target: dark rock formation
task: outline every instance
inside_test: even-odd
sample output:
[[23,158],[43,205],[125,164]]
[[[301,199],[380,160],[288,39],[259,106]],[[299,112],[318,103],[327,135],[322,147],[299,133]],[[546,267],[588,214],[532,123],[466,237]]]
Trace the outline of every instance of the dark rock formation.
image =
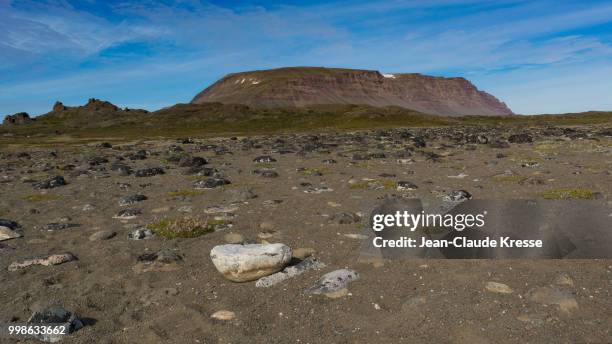
[[8,115],[4,118],[3,123],[3,125],[19,125],[29,123],[33,121],[34,120],[30,117],[28,113],[24,112],[20,112],[13,115]]

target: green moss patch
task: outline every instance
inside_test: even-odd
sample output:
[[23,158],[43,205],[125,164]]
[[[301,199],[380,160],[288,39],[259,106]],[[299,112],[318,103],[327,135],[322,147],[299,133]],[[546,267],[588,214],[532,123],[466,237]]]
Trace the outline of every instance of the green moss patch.
[[503,175],[496,175],[492,177],[492,180],[497,182],[512,183],[519,183],[525,180],[527,178],[526,177],[518,175],[505,175],[501,174]]
[[203,194],[203,192],[202,191],[186,189],[182,189],[184,190],[181,190],[170,192],[166,195],[170,198],[190,197],[194,197]]
[[156,235],[167,238],[194,238],[213,232],[216,224],[196,218],[185,217],[187,218],[165,219],[158,222],[150,224],[146,227],[149,229]]
[[544,199],[555,200],[584,199],[593,199],[595,195],[593,191],[586,189],[575,189],[567,188],[565,189],[557,189],[549,190],[543,193],[542,196]]

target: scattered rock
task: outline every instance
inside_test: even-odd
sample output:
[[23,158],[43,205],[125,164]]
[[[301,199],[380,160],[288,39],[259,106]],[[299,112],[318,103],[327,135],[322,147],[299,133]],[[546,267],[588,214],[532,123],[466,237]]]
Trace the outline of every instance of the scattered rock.
[[520,133],[522,134],[517,134],[511,135],[508,139],[509,142],[512,143],[529,143],[533,142],[533,138],[530,134],[524,133]]
[[456,190],[445,196],[444,196],[443,200],[449,202],[453,202],[457,203],[462,202],[468,200],[472,198],[472,195],[468,192],[464,190]]
[[116,234],[117,233],[113,231],[103,230],[102,231],[98,231],[89,236],[89,240],[92,241],[100,241],[107,240],[113,238]]
[[21,269],[26,268],[33,265],[39,265],[46,266],[63,264],[64,263],[77,260],[76,256],[70,253],[66,253],[62,254],[56,254],[43,257],[29,259],[19,262],[14,262],[9,265],[8,270],[11,271],[15,271]]
[[258,196],[249,188],[243,188],[239,189],[235,189],[230,191],[231,199],[232,202],[245,202],[252,199],[256,198]]
[[122,197],[120,198],[119,203],[120,206],[126,206],[134,204],[148,199],[145,195],[135,194],[137,195],[133,195]]
[[253,161],[257,163],[268,163],[277,162],[277,160],[270,156],[257,156]]
[[216,312],[211,315],[211,318],[223,321],[229,321],[234,319],[235,317],[235,313],[231,311],[225,310],[221,310]]
[[205,158],[199,157],[184,157],[179,160],[178,165],[180,167],[199,167],[208,164],[208,162]]
[[142,211],[139,209],[124,209],[120,211],[112,218],[124,220],[128,220],[133,219],[142,214]]
[[291,250],[288,246],[278,243],[276,244],[257,244],[239,245],[231,244],[215,246],[211,251],[210,255],[214,265],[226,278],[235,282],[243,282],[255,280],[279,271],[283,269],[289,262],[292,256]]
[[50,231],[56,231],[72,228],[81,226],[77,224],[65,223],[49,223],[42,226],[41,230]]
[[149,239],[153,237],[153,233],[148,229],[144,228],[138,228],[128,234],[128,239],[131,240],[144,240]]
[[253,173],[265,178],[276,178],[280,175],[274,170],[270,169],[256,169],[258,170],[254,170]]
[[165,174],[165,171],[160,167],[151,167],[153,168],[149,168],[138,170],[135,172],[135,176],[138,177],[149,177],[157,175],[161,175]]
[[348,234],[344,234],[344,236],[351,239],[364,240],[368,238],[368,236],[367,235],[351,233],[346,233]]
[[308,293],[317,294],[323,294],[332,298],[344,296],[348,291],[347,287],[349,283],[358,280],[360,276],[356,271],[348,269],[340,269],[328,273],[321,277],[312,287],[307,290]]
[[418,186],[415,184],[411,182],[407,181],[398,181],[396,187],[397,190],[400,191],[410,190],[414,190],[418,189]]
[[194,188],[199,189],[211,189],[230,184],[232,183],[228,180],[223,178],[211,178],[199,181],[198,181],[193,184]]
[[335,214],[334,215],[330,217],[329,221],[338,224],[350,224],[359,223],[361,220],[360,216],[354,213],[350,212],[343,212]]
[[36,189],[50,189],[62,186],[67,185],[66,181],[65,180],[62,176],[57,176],[48,180],[37,182],[32,185]]
[[72,333],[80,329],[84,326],[83,322],[73,313],[61,307],[54,307],[38,312],[34,312],[27,322],[30,324],[36,325],[49,324],[60,326],[64,326],[65,330],[64,334],[58,334],[48,333],[35,335],[31,335],[41,341],[52,343],[58,342],[64,338],[64,336]]
[[304,193],[320,194],[320,193],[327,192],[331,192],[334,190],[330,188],[325,186],[320,186],[322,187],[310,187],[305,190],[304,189]]
[[156,252],[149,253],[145,253],[137,257],[137,263],[133,269],[136,272],[143,272],[158,271],[162,272],[171,271],[179,269],[178,262],[182,261],[182,257],[174,251],[167,249],[163,249]]
[[276,225],[273,222],[269,221],[265,221],[261,223],[260,222],[259,227],[260,229],[265,231],[269,231],[275,229]]
[[293,258],[297,258],[298,259],[303,260],[315,254],[316,250],[312,248],[299,248],[292,250],[292,254]]
[[496,293],[508,294],[513,293],[513,291],[508,285],[501,283],[489,281],[485,285],[485,289],[491,292]]
[[18,230],[22,227],[18,223],[10,220],[0,219],[0,241],[2,241],[22,237],[23,235]]
[[245,239],[243,235],[236,233],[229,233],[224,236],[224,238],[225,242],[229,244],[240,244],[244,243],[246,239]]
[[288,279],[295,277],[302,274],[307,271],[316,269],[320,269],[326,266],[324,263],[320,262],[313,257],[308,257],[297,264],[287,267],[281,271],[268,276],[263,277],[259,279],[256,283],[256,287],[269,287],[277,284]]

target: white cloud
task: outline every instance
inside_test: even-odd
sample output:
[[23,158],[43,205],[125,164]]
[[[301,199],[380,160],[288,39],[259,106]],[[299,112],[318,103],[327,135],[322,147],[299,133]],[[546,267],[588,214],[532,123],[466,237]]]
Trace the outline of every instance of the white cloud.
[[[17,104],[20,99],[35,95],[58,99],[86,90],[96,97],[101,93],[112,95],[112,90],[127,84],[134,88],[163,83],[173,76],[178,79],[182,74],[193,91],[227,72],[292,65],[318,65],[374,69],[390,72],[416,72],[463,75],[483,84],[489,91],[505,100],[519,113],[558,107],[545,103],[554,98],[514,97],[508,92],[523,94],[522,89],[533,89],[532,85],[542,85],[534,75],[553,79],[559,71],[573,70],[596,77],[595,65],[606,67],[612,64],[612,47],[608,38],[595,34],[578,34],[573,30],[609,22],[612,17],[612,4],[603,2],[594,4],[520,1],[484,2],[475,0],[330,2],[322,5],[259,7],[230,9],[195,0],[171,2],[145,1],[127,1],[110,7],[116,18],[110,19],[77,9],[62,1],[47,3],[22,1],[18,8],[11,8],[8,0],[0,0],[0,73],[0,85],[11,76],[0,89],[0,102]],[[142,42],[153,46],[152,57],[118,56],[110,65],[96,56],[106,49],[127,42]],[[566,75],[563,81],[546,83],[549,92],[570,92],[566,85],[579,76]],[[133,103],[144,103],[146,90],[134,91]],[[582,107],[607,103],[587,97]],[[466,9],[461,15],[447,9],[460,5]],[[86,62],[98,68],[93,71],[77,67]],[[169,95],[169,102],[180,100],[175,95]],[[34,65],[39,66],[35,73],[29,73]],[[571,107],[578,108],[578,101]]]

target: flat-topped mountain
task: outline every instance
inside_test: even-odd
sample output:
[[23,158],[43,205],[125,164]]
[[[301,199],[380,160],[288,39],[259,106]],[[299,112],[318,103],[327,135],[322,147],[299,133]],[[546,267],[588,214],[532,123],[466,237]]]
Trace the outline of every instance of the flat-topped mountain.
[[358,104],[379,107],[396,106],[410,109],[425,113],[446,116],[467,116],[471,115],[484,116],[512,115],[512,111],[502,102],[490,94],[479,90],[469,81],[460,77],[448,78],[409,73],[382,74],[378,71],[313,67],[292,67],[276,69],[236,73],[227,75],[194,97],[191,103],[198,104],[212,102],[219,102],[227,104],[242,104],[260,108],[299,107],[326,104]]

